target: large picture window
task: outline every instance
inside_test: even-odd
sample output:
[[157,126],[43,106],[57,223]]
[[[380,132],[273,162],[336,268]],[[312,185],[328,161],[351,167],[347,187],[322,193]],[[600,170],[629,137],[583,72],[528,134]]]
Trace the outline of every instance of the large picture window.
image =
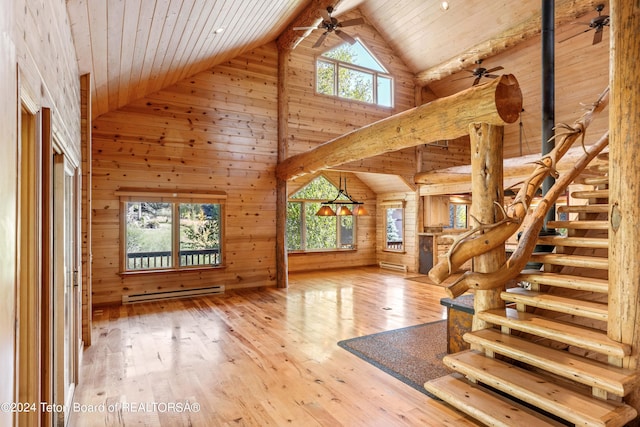
[[194,268],[218,267],[222,265],[223,259],[222,245],[223,235],[223,200],[220,195],[211,195],[212,200],[205,194],[196,199],[191,195],[181,196],[175,193],[164,196],[127,191],[120,191],[122,210],[122,272],[176,270]]
[[356,249],[356,217],[351,215],[341,216],[317,216],[316,212],[320,209],[323,201],[334,197],[338,189],[323,176],[319,176],[289,198],[287,209],[287,250],[293,252]]
[[393,107],[393,80],[386,70],[358,39],[355,44],[344,43],[324,53],[316,61],[316,89],[318,93],[374,104],[385,107]]

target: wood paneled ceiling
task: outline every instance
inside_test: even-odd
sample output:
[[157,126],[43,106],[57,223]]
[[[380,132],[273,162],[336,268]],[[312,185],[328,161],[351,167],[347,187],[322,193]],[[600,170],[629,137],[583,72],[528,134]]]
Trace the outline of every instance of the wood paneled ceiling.
[[[92,101],[94,117],[126,105],[132,101],[237,56],[242,53],[273,40],[308,7],[313,7],[323,0],[67,0],[67,7],[81,74],[91,72],[93,87]],[[337,5],[334,17],[357,7],[367,21],[385,38],[412,71],[416,74],[445,62],[489,39],[500,36],[506,30],[540,13],[541,0],[499,1],[451,0],[449,10],[440,9],[440,0],[343,0]],[[560,0],[555,2],[574,5],[597,3],[592,0]]]

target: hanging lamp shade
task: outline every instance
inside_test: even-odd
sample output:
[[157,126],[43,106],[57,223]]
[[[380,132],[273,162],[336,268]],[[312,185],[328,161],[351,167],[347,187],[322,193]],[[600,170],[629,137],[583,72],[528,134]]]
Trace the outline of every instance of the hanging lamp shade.
[[352,214],[355,216],[361,216],[368,215],[368,213],[364,206],[365,205],[359,204],[355,205],[354,205],[352,209]]
[[319,216],[335,216],[336,214],[331,207],[332,206],[327,205],[324,205],[317,211],[316,215]]
[[336,215],[341,216],[347,216],[352,215],[352,213],[350,209],[345,205],[342,205],[337,208],[337,210]]

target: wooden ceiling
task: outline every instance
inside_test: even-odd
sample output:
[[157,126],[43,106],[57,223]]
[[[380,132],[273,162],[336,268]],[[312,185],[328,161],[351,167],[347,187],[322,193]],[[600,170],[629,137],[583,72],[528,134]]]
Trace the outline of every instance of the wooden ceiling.
[[[307,8],[314,8],[324,0],[67,0],[67,6],[81,74],[91,73],[93,81],[92,105],[94,117],[126,105],[132,101],[237,56],[246,51],[274,40]],[[509,29],[540,14],[540,0],[497,0],[486,2],[474,0],[451,0],[449,10],[441,10],[439,0],[343,0],[338,3],[334,16],[357,8],[369,24],[373,25],[405,62],[411,71],[417,74],[444,63],[459,54],[473,49],[480,43],[503,35]],[[576,8],[576,16],[593,9],[594,0],[558,0],[555,5],[562,3]]]

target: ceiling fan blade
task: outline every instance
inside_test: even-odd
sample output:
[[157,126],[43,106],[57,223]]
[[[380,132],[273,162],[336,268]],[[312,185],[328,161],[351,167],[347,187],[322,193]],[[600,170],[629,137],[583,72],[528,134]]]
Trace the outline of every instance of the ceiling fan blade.
[[473,86],[477,85],[480,81],[481,77],[479,77],[481,76],[477,77],[474,81],[472,85]]
[[501,66],[498,66],[491,69],[485,71],[485,75],[489,73],[490,73],[497,71],[505,69]]
[[316,26],[311,26],[309,27],[293,27],[293,30],[305,30],[303,31],[309,30],[313,30],[320,29]]
[[558,43],[562,43],[568,40],[578,36],[582,34],[592,30],[592,28],[589,28],[579,33],[573,35],[569,37],[559,41]]
[[489,78],[497,78],[500,76],[493,74],[485,74],[482,76]]
[[325,22],[326,21],[331,22],[331,17],[329,13],[326,9],[320,9],[319,12]]
[[603,31],[602,27],[598,27],[595,32],[592,44],[594,45],[600,43],[602,40],[603,35]]
[[354,38],[340,30],[335,29],[335,34],[350,44],[355,44],[356,42],[356,40]]
[[313,48],[317,48],[321,46],[328,35],[328,32],[324,32],[318,39],[314,45],[313,44]]
[[364,23],[364,19],[362,18],[354,18],[356,19],[352,19],[341,22],[337,25],[340,27],[347,27],[351,26],[360,25]]

